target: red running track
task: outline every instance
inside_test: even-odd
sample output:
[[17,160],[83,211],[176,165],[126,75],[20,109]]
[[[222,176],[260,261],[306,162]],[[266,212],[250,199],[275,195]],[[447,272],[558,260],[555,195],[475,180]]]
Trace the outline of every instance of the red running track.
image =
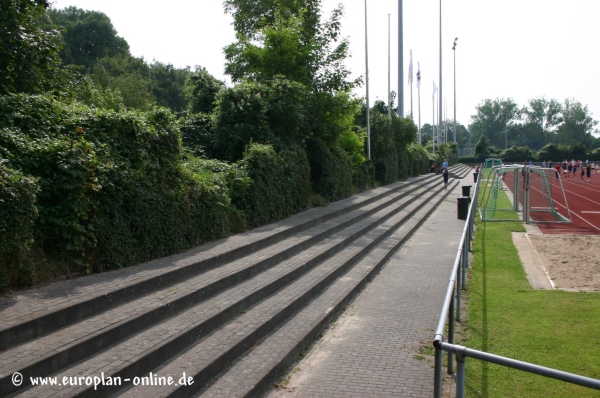
[[552,224],[538,223],[537,225],[541,232],[545,234],[567,234],[590,235],[600,235],[600,173],[592,173],[590,181],[588,181],[586,175],[583,182],[578,174],[574,179],[572,175],[568,178],[564,179],[561,173],[562,182],[571,216],[572,223],[560,224]]

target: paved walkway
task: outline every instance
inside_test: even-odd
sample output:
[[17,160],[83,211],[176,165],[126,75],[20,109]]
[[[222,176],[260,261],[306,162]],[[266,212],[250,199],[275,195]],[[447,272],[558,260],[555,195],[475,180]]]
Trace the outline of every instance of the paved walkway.
[[411,239],[390,261],[357,298],[345,313],[330,327],[321,340],[316,343],[303,360],[297,364],[285,388],[280,388],[267,394],[269,398],[290,397],[433,397],[433,365],[431,344],[464,224],[463,220],[457,220],[457,197],[462,195],[461,185],[468,183],[460,180],[451,193]]

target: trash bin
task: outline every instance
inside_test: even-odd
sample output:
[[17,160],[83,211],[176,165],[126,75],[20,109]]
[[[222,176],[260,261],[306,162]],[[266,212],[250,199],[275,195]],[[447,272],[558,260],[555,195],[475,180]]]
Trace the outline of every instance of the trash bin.
[[465,185],[467,186],[462,186],[462,195],[465,196],[469,196],[470,198],[470,191],[471,185]]
[[474,174],[473,172],[474,182],[475,183],[477,183],[478,175],[480,173],[475,172]]
[[468,215],[469,207],[471,200],[471,198],[467,196],[457,197],[457,218],[462,220],[466,220]]

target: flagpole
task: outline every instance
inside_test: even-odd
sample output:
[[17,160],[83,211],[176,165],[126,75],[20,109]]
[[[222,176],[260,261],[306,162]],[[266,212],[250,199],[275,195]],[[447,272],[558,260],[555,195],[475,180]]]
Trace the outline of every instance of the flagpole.
[[439,98],[438,121],[439,125],[438,132],[438,142],[439,140],[439,136],[441,133],[442,123],[441,119],[443,115],[442,110],[443,110],[442,97],[442,91],[443,87],[442,80],[442,1],[440,0],[440,9],[439,22],[440,24],[439,31],[439,83],[440,81],[438,92]]
[[398,91],[397,95],[398,103],[398,116],[404,117],[404,103],[403,68],[403,11],[402,0],[398,0]]
[[388,14],[388,119],[391,120],[391,110],[392,106],[391,101],[391,46],[391,39],[390,22],[391,14]]
[[[435,124],[436,126],[435,119],[435,90],[432,97],[432,120],[433,118],[432,125],[432,151],[435,156],[435,136],[436,138],[435,131]],[[433,83],[434,87],[434,91],[435,89],[435,82]]]
[[411,87],[410,85],[411,101],[411,118],[414,122],[413,103],[413,94],[412,90],[413,86],[413,79],[412,74],[413,76],[413,71],[412,66],[413,68],[412,59],[412,50],[410,50],[410,81]]
[[365,0],[364,5],[365,3],[365,52],[366,74],[366,113],[367,135],[368,159],[371,160],[370,132],[370,116],[369,93],[369,78],[368,55],[368,47],[367,24],[367,1]]
[[421,145],[421,126],[420,97],[420,83],[421,79],[420,72],[420,65],[418,62],[418,76],[417,80],[418,96],[418,129],[419,145]]
[[446,99],[446,97],[444,97],[444,118],[442,121],[443,124],[444,122],[444,144],[447,144],[448,142],[448,123],[445,122],[448,120],[448,102]]

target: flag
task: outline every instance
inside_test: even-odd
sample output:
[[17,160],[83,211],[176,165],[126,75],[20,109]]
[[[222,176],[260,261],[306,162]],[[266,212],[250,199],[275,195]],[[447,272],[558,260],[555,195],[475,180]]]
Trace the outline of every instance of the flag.
[[413,64],[412,55],[412,51],[411,49],[410,56],[409,70],[408,83],[409,85],[413,83]]
[[435,100],[435,95],[438,89],[438,88],[435,83],[435,81],[433,81],[433,97]]
[[417,78],[417,88],[419,88],[421,83],[420,65],[418,62],[418,69],[416,74]]

